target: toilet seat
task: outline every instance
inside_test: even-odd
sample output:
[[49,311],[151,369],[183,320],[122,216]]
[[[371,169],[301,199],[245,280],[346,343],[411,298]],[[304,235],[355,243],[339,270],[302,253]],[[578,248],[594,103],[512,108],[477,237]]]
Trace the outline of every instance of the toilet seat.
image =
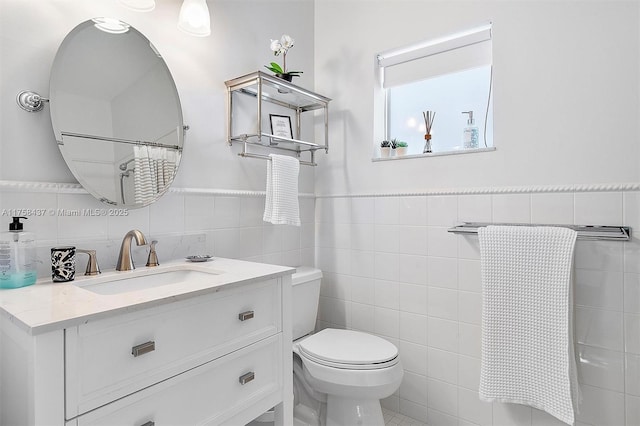
[[300,356],[321,365],[334,368],[356,370],[372,370],[388,368],[399,362],[398,351],[394,345],[379,337],[364,333],[351,330],[331,329],[325,329],[302,340],[297,343]]

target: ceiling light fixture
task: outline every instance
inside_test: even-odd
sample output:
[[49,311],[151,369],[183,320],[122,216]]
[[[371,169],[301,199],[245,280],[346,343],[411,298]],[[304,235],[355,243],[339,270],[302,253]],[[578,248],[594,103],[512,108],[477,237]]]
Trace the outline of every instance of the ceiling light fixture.
[[[187,34],[194,36],[203,37],[209,36],[211,32],[210,15],[206,0],[183,0],[180,11],[177,25],[179,29]],[[155,0],[119,0],[119,3],[131,10],[139,12],[149,12],[155,9],[156,4]]]
[[179,13],[178,28],[182,31],[190,35],[202,37],[209,36],[211,33],[209,8],[208,8],[205,0],[184,0]]

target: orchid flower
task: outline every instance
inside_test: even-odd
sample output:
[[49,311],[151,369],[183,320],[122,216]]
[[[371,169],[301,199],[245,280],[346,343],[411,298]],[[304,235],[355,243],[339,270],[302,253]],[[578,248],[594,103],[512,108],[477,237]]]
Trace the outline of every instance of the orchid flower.
[[294,39],[287,34],[283,34],[279,40],[275,40],[271,39],[270,49],[273,51],[275,56],[282,54],[283,58],[283,64],[282,68],[277,62],[271,62],[269,66],[264,66],[269,70],[277,74],[288,74],[296,76],[302,73],[301,71],[294,71],[288,72],[286,66],[286,55],[289,49],[294,46]]
[[274,54],[277,55],[281,52],[282,46],[281,42],[278,40],[273,40],[272,38],[270,47],[273,52],[274,50]]

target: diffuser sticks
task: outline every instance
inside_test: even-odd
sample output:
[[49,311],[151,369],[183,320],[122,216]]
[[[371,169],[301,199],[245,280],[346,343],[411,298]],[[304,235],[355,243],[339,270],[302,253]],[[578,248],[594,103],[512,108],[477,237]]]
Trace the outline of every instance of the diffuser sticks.
[[435,111],[427,111],[422,113],[424,118],[426,133],[424,137],[425,141],[425,145],[422,153],[432,153],[431,142],[431,130],[435,116]]

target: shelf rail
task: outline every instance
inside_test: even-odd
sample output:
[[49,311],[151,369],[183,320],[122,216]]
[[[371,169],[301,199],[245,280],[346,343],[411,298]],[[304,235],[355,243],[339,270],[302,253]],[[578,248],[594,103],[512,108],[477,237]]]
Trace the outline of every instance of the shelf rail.
[[[238,155],[242,157],[252,158],[265,159],[271,162],[271,158],[267,155],[257,154],[246,152],[242,152],[238,154]],[[300,165],[317,166],[317,164],[318,163],[299,160]]]
[[477,234],[479,228],[492,225],[503,226],[548,226],[563,227],[575,230],[578,233],[577,238],[583,240],[612,241],[629,241],[631,238],[631,227],[622,226],[579,225],[564,225],[540,224],[505,223],[465,222],[448,229],[448,232],[465,235],[470,235]]

